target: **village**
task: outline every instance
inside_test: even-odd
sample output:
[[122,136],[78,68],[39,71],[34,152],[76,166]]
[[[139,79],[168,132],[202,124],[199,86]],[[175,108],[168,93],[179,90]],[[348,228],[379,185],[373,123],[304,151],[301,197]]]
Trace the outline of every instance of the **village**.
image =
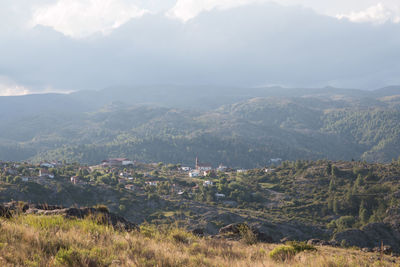
[[[38,164],[20,163],[4,162],[0,162],[0,177],[2,181],[10,183],[36,183],[47,186],[51,186],[53,180],[67,182],[75,186],[101,186],[110,185],[118,188],[136,192],[150,192],[159,191],[164,192],[168,195],[173,195],[186,197],[191,196],[201,188],[210,188],[213,193],[212,197],[216,200],[223,199],[227,196],[222,192],[218,191],[216,184],[221,178],[234,177],[241,174],[245,174],[248,170],[231,168],[223,164],[219,164],[215,169],[210,163],[201,163],[196,156],[193,167],[176,164],[153,163],[147,164],[134,161],[124,158],[112,158],[104,160],[99,165],[88,166],[84,166],[77,164],[68,164],[56,161],[42,162]],[[265,173],[272,172],[273,168],[264,168]]]

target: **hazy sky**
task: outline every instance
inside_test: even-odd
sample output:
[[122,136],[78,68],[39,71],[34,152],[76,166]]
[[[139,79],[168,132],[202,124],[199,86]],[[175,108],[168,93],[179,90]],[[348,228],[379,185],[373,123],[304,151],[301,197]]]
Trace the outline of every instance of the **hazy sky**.
[[333,1],[311,0],[277,0],[273,2],[260,0],[1,0],[0,5],[0,95],[25,94],[31,92],[70,91],[85,89],[97,89],[117,85],[164,84],[217,84],[247,86],[259,86],[277,84],[288,86],[329,86],[371,88],[400,83],[400,0],[339,0]]

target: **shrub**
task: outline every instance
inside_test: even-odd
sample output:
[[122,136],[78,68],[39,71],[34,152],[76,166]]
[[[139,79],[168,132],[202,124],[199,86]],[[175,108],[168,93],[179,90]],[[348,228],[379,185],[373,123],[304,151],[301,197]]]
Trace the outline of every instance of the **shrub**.
[[296,253],[302,252],[305,251],[316,251],[317,249],[312,245],[310,245],[304,242],[293,241],[290,241],[286,242],[286,245],[292,246],[295,249]]
[[250,245],[256,244],[258,242],[256,234],[254,233],[250,227],[246,224],[240,224],[238,227],[241,239],[245,244]]
[[97,211],[105,213],[109,213],[109,210],[107,206],[103,205],[97,205],[94,207],[98,210]]
[[269,253],[269,255],[273,260],[278,261],[286,261],[291,259],[295,256],[296,252],[296,250],[291,246],[283,245],[275,248]]
[[169,235],[170,239],[174,241],[175,243],[188,244],[192,243],[195,239],[196,239],[194,235],[184,230],[176,228],[177,229],[174,229],[170,230]]
[[305,242],[290,241],[286,243],[286,245],[279,246],[277,247],[273,250],[269,254],[272,259],[276,261],[286,261],[291,259],[298,253],[305,251],[315,251],[317,250],[314,246],[306,244]]

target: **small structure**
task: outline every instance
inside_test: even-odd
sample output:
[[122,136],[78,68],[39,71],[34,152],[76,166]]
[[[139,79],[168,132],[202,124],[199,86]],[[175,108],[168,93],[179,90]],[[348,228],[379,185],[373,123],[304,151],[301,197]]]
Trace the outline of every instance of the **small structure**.
[[200,175],[200,171],[196,170],[189,172],[189,177],[193,178],[194,177],[199,177]]
[[276,170],[274,169],[272,169],[266,168],[265,171],[265,173],[272,173]]
[[204,187],[213,186],[213,182],[208,180],[207,180],[205,181],[204,181],[203,185]]
[[218,198],[225,198],[225,194],[216,193],[215,196]]
[[146,181],[146,183],[145,181],[146,185],[153,186],[157,186],[158,182],[159,181]]
[[202,174],[204,176],[206,176],[212,173],[212,171],[210,170],[206,171],[203,171]]
[[132,184],[127,184],[126,186],[125,184],[125,189],[133,191],[135,190],[135,186]]
[[54,168],[56,166],[54,164],[46,162],[42,162],[44,163],[40,163],[40,167],[50,168]]
[[30,178],[28,177],[23,177],[21,178],[23,182],[28,182]]
[[120,184],[126,184],[127,180],[123,178],[119,178],[118,181]]
[[217,171],[224,172],[226,171],[227,167],[227,166],[220,164],[217,169]]
[[122,166],[133,165],[134,163],[134,162],[126,158],[110,158],[112,159],[103,160],[102,162],[102,166],[109,167],[118,167]]
[[212,168],[211,164],[205,163],[199,163],[197,156],[196,158],[196,163],[195,161],[196,170],[201,171],[208,171],[212,170]]
[[79,177],[77,176],[72,176],[70,179],[71,183],[75,185],[79,183]]
[[46,169],[40,169],[39,172],[39,176],[42,177],[47,177],[53,179],[54,177],[55,176]]
[[239,169],[238,168],[237,173],[244,173],[248,170],[243,169]]
[[181,167],[180,169],[183,171],[187,172],[191,170],[191,168],[189,167]]

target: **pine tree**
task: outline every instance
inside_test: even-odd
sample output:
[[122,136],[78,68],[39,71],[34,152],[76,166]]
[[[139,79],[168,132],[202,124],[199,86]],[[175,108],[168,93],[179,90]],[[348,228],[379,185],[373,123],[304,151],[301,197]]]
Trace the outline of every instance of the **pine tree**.
[[367,208],[366,210],[366,205],[363,199],[360,205],[359,211],[359,215],[360,221],[363,223],[361,224],[365,224],[367,223],[369,218]]
[[335,184],[335,180],[333,178],[330,180],[329,189],[329,193],[330,193],[334,192],[336,188]]
[[334,197],[333,202],[333,212],[336,214],[340,213],[339,212],[339,205],[338,201],[336,197]]

